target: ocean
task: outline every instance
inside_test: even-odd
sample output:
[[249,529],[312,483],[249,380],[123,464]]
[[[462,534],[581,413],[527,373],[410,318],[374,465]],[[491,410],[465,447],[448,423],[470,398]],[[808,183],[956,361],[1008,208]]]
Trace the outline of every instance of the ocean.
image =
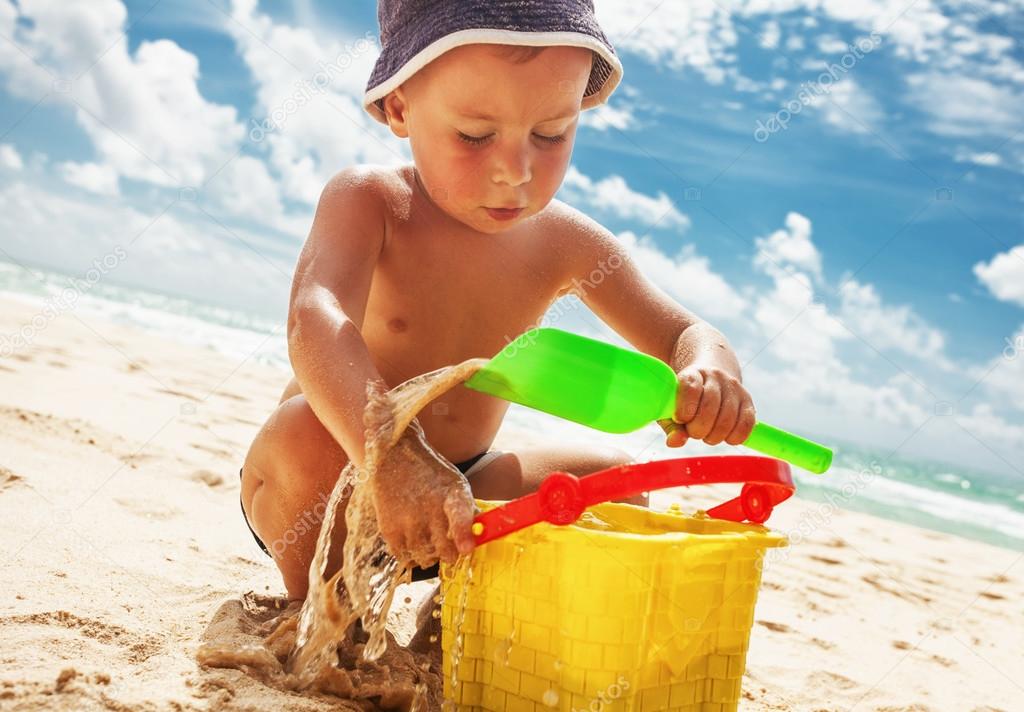
[[[1017,476],[967,469],[962,466],[899,457],[862,445],[825,438],[837,450],[833,468],[823,476],[795,470],[798,497],[929,529],[954,534],[1017,550],[1024,550],[1024,486]],[[204,347],[233,358],[248,358],[288,370],[284,323],[178,297],[98,281],[85,289],[69,291],[71,277],[35,267],[31,273],[16,265],[0,262],[0,295],[36,304],[42,314],[58,314],[71,308],[82,318],[93,316]],[[665,447],[656,425],[624,436],[601,433],[514,405],[509,410],[507,420],[518,426],[539,429],[560,440],[615,444],[645,460],[681,456],[683,452]],[[726,452],[726,448],[688,447],[685,453]],[[0,344],[16,344],[16,335],[0,333]]]

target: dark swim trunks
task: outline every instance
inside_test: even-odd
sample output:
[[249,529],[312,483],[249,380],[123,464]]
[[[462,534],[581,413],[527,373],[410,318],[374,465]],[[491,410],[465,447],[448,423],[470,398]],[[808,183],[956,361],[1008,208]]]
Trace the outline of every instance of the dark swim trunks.
[[[480,468],[475,466],[481,466],[500,455],[502,451],[490,450],[479,454],[461,463],[455,463],[455,467],[468,477],[472,471]],[[414,567],[411,573],[411,577],[413,581],[425,580],[439,576],[439,565],[436,564],[425,569]],[[243,517],[256,542],[266,555],[273,556],[264,543],[252,528],[243,506],[242,509]],[[243,470],[240,468],[239,475],[241,480]]]

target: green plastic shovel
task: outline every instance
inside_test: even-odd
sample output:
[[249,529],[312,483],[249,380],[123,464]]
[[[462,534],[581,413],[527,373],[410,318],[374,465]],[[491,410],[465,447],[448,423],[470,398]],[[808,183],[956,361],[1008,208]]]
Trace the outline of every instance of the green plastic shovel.
[[[557,329],[544,327],[527,331],[509,344],[484,367],[464,383],[467,387],[604,431],[614,433],[632,432],[656,420],[671,418],[676,410],[677,375],[669,365],[649,355]],[[763,423],[759,422],[743,445],[759,452],[785,461],[815,473],[823,473],[831,466],[833,452],[824,446]]]

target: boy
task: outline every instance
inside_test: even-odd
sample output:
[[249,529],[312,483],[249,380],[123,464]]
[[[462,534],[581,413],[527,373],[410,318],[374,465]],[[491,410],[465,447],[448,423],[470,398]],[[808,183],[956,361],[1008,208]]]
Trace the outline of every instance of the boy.
[[[609,230],[554,197],[568,166],[580,112],[604,102],[621,78],[622,67],[594,18],[591,0],[426,2],[379,0],[383,50],[368,85],[364,107],[397,136],[409,139],[415,163],[395,168],[363,166],[344,169],[326,185],[295,272],[288,323],[289,352],[295,376],[249,450],[242,472],[241,506],[259,543],[276,561],[291,599],[304,599],[315,545],[322,507],[349,457],[361,465],[364,455],[363,415],[368,380],[383,382],[389,388],[419,374],[474,357],[492,357],[513,337],[536,325],[554,300],[571,291],[636,348],[668,362],[679,373],[679,407],[673,422],[664,422],[672,448],[693,437],[711,444],[743,442],[756,422],[751,398],[741,384],[739,363],[723,336],[646,280]],[[509,404],[467,388],[456,388],[433,401],[403,436],[402,467],[382,467],[371,484],[380,527],[391,553],[422,568],[472,550],[473,497],[508,500],[535,489],[545,475],[556,469],[583,475],[631,460],[618,450],[561,446],[525,447],[509,452],[488,451]],[[606,276],[595,287],[579,288],[600,265]],[[328,575],[340,566],[340,546],[333,546]]]

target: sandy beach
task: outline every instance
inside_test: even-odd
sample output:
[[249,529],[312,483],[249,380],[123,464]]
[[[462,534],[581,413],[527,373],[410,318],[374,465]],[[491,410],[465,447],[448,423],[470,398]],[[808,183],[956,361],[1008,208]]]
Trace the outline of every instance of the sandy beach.
[[[201,668],[194,659],[199,645],[214,640],[258,641],[280,607],[283,589],[273,565],[256,547],[239,512],[237,472],[252,437],[276,402],[286,377],[281,371],[74,313],[63,313],[35,330],[29,345],[0,361],[0,533],[2,537],[3,595],[0,599],[0,709],[137,710],[300,710],[361,709],[332,699],[279,692],[236,670]],[[1024,701],[1023,553],[803,501],[798,496],[776,510],[769,526],[802,535],[765,567],[745,677],[742,710],[1012,711]],[[431,589],[422,583],[401,594],[391,625],[399,641],[411,636],[412,610]],[[39,314],[39,307],[4,298],[0,303],[0,333],[13,334]],[[656,507],[678,499],[686,512],[713,503],[715,492],[658,495]],[[508,428],[495,445],[507,449],[542,435]]]

